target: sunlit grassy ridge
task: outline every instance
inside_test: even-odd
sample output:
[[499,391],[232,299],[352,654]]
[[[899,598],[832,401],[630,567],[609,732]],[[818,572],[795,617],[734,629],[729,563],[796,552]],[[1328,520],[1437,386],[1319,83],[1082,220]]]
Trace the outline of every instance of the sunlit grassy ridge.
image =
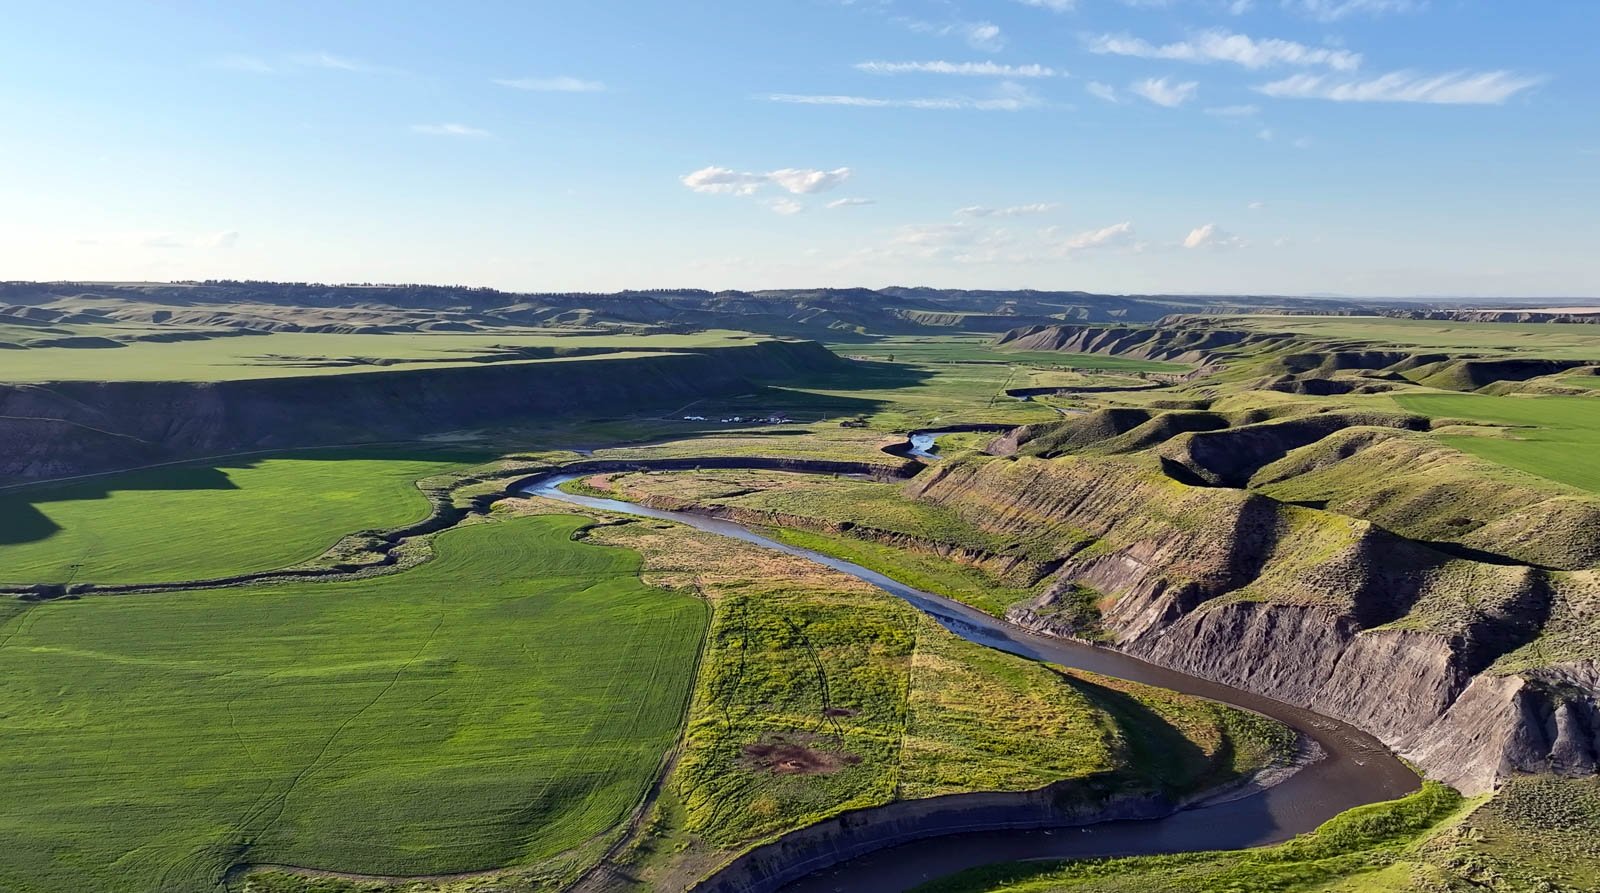
[[1397,346],[1448,352],[1474,352],[1498,355],[1515,354],[1554,359],[1600,359],[1600,325],[1529,323],[1486,323],[1351,316],[1322,317],[1306,315],[1248,315],[1223,317],[1226,324],[1270,332],[1294,333],[1317,339],[1366,342],[1376,346]]
[[865,344],[849,343],[829,345],[839,353],[882,359],[892,357],[898,362],[955,363],[999,363],[1029,365],[1058,369],[1077,368],[1096,369],[1115,372],[1184,372],[1190,367],[1181,364],[1122,357],[1049,351],[1005,350],[993,345],[993,335],[947,335],[943,336],[889,336]]
[[420,874],[499,867],[551,858],[613,828],[642,796],[679,727],[706,612],[698,600],[641,584],[636,553],[571,541],[584,519],[558,515],[473,525],[439,537],[437,560],[409,572],[364,581],[41,603],[0,619],[0,704],[8,745],[0,751],[0,885],[8,891],[210,891],[234,861],[269,862],[382,874]]
[[114,338],[128,332],[111,327],[96,327],[81,336],[100,346],[35,346],[20,350],[0,350],[0,381],[27,382],[71,380],[210,381],[374,372],[390,369],[429,369],[467,364],[491,358],[514,359],[516,349],[541,348],[557,352],[599,349],[611,354],[641,351],[685,350],[753,343],[768,337],[739,332],[715,330],[689,334],[555,334],[539,330],[510,330],[485,334],[444,333],[331,334],[295,332],[217,336],[197,340],[116,342]]

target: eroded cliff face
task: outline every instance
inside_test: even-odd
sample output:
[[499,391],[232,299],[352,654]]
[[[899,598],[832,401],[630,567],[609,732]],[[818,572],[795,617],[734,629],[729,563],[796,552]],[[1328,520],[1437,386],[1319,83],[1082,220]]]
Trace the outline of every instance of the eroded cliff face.
[[1064,594],[1084,585],[1100,593],[1101,626],[1117,647],[1153,662],[1304,706],[1356,723],[1438,778],[1471,794],[1489,790],[1498,779],[1515,772],[1593,773],[1600,762],[1600,670],[1580,642],[1600,607],[1592,572],[1558,573],[1518,564],[1493,564],[1456,557],[1347,515],[1286,504],[1249,490],[1185,485],[1161,475],[1152,458],[1069,457],[1060,459],[977,459],[943,464],[906,485],[912,496],[950,507],[988,532],[1038,537],[1041,527],[1053,531],[1062,561],[1046,593],[1009,611],[1009,619],[1048,634],[1075,636],[1073,613],[1055,611]]
[[215,382],[75,381],[25,385],[0,385],[0,480],[32,480],[83,474],[238,451],[278,449],[329,444],[410,440],[425,434],[560,415],[605,416],[654,407],[678,406],[698,397],[749,392],[754,380],[775,380],[833,367],[843,361],[814,342],[768,342],[744,346],[613,359],[518,363]]

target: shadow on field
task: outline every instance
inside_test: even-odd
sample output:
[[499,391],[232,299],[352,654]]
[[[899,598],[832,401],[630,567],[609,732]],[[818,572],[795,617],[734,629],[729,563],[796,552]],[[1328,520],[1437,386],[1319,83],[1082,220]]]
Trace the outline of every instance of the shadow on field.
[[1169,793],[1178,793],[1193,789],[1197,781],[1201,781],[1232,762],[1232,743],[1225,739],[1215,755],[1209,756],[1166,719],[1127,694],[1070,674],[1062,674],[1069,684],[1115,721],[1121,730],[1131,773],[1144,777]]

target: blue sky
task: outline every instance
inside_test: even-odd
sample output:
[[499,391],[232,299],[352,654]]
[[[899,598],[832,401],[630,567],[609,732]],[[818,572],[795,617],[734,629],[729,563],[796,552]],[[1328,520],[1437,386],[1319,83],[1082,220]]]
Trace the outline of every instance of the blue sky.
[[920,285],[1110,291],[1333,293],[1373,295],[1600,295],[1600,2],[1575,0],[791,0],[396,3],[123,3],[7,3],[0,55],[0,278],[158,279],[227,277],[327,281],[428,281],[543,290]]

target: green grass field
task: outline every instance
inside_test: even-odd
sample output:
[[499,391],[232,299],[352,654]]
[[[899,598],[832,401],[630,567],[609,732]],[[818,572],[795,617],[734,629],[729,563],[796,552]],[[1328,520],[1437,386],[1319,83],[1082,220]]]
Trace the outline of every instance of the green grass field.
[[851,343],[829,344],[830,348],[841,354],[886,360],[892,356],[895,362],[934,363],[1004,363],[1043,367],[1096,369],[1112,372],[1185,372],[1191,367],[1181,364],[1121,357],[1051,351],[1008,350],[994,345],[992,335],[946,335],[942,336],[886,336],[869,343]]
[[425,517],[429,505],[415,484],[418,479],[490,457],[441,449],[436,451],[310,451],[288,455],[136,471],[57,485],[30,486],[0,492],[0,583],[139,582],[188,580],[270,569],[310,559],[350,532],[399,526]]
[[1409,347],[1449,353],[1465,352],[1497,355],[1518,354],[1553,359],[1600,360],[1600,326],[1583,324],[1511,323],[1483,323],[1348,316],[1331,317],[1266,315],[1220,317],[1219,323],[1225,326],[1240,326],[1267,332],[1295,333],[1313,338],[1339,341],[1352,340],[1371,342],[1375,346]]
[[1593,460],[1600,452],[1600,400],[1587,397],[1548,396],[1538,397],[1503,397],[1468,394],[1413,394],[1393,398],[1404,409],[1437,418],[1467,419],[1497,425],[1514,426],[1503,436],[1445,436],[1440,439],[1469,454],[1556,481],[1600,493],[1600,465]]
[[224,868],[238,860],[401,875],[471,870],[549,859],[611,829],[638,802],[679,730],[707,613],[701,601],[640,583],[638,553],[572,541],[584,519],[558,515],[475,524],[440,536],[437,560],[405,573],[362,581],[39,603],[0,618],[0,712],[6,731],[0,766],[0,888],[13,893],[216,891]]
[[487,357],[502,356],[515,348],[603,349],[617,353],[719,347],[771,340],[766,336],[721,330],[684,334],[648,334],[561,335],[539,330],[513,330],[485,334],[441,333],[338,334],[288,332],[173,342],[142,341],[102,347],[41,347],[19,350],[0,350],[0,381],[23,382],[71,380],[160,380],[205,381],[269,378],[448,367]]

